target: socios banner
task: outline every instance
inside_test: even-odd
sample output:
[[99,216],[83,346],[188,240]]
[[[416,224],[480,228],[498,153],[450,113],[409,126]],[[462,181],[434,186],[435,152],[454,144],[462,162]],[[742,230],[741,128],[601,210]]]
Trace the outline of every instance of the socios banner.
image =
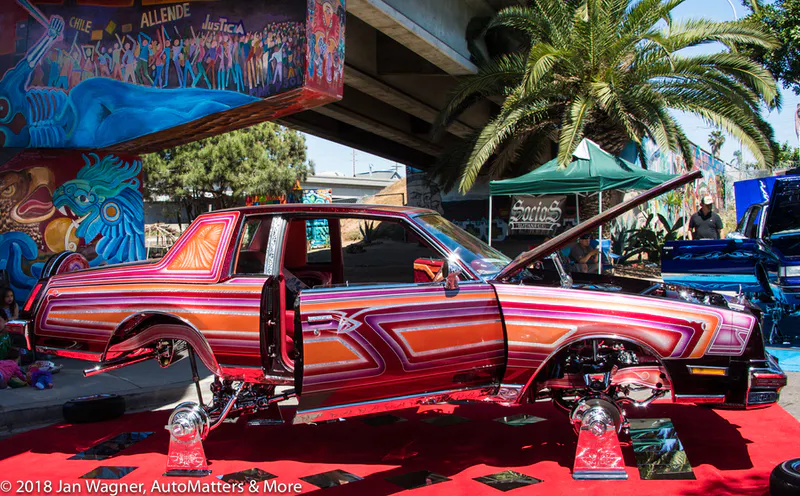
[[513,196],[509,224],[509,230],[515,234],[539,234],[544,235],[553,234],[561,225],[563,210],[563,205],[566,199],[566,195],[552,195],[550,196]]

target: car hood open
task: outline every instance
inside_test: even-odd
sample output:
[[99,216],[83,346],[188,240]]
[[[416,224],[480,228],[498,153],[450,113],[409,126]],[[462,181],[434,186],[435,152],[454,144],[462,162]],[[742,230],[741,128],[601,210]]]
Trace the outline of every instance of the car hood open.
[[619,204],[585,221],[531,250],[522,253],[518,256],[496,275],[494,280],[503,281],[527,267],[533,262],[563,248],[568,244],[582,235],[591,231],[597,227],[622,214],[662,194],[702,177],[702,172],[697,169],[688,173],[670,180],[648,190],[637,196]]

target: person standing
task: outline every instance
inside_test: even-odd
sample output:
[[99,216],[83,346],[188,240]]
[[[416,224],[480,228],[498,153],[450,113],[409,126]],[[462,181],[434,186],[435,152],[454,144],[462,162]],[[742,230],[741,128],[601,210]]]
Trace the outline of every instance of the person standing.
[[719,239],[722,237],[723,223],[719,215],[713,211],[713,199],[711,195],[707,195],[702,198],[700,208],[696,213],[692,215],[689,225],[694,240],[709,239]]

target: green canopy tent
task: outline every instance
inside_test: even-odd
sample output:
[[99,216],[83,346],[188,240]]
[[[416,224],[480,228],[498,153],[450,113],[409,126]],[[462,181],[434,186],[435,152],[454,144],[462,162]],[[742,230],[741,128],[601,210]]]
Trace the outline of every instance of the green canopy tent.
[[[564,168],[559,167],[555,158],[533,171],[518,177],[490,182],[489,207],[489,242],[491,246],[492,204],[492,196],[556,194],[573,194],[598,193],[601,213],[602,211],[602,192],[608,190],[647,190],[678,176],[650,171],[602,150],[597,144],[585,138],[579,145],[573,155],[574,160]],[[602,241],[602,227],[600,227],[600,238]],[[600,263],[597,271],[601,270]]]

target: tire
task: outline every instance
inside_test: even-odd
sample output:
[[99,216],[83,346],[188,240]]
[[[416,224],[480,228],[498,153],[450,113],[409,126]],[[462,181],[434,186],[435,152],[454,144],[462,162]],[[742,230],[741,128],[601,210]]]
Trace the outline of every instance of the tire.
[[774,468],[770,476],[770,496],[795,496],[800,494],[800,457],[783,462]]
[[76,398],[69,401],[64,404],[62,410],[63,416],[66,422],[71,424],[100,422],[117,418],[124,414],[126,407],[124,398],[114,394],[100,394]]

